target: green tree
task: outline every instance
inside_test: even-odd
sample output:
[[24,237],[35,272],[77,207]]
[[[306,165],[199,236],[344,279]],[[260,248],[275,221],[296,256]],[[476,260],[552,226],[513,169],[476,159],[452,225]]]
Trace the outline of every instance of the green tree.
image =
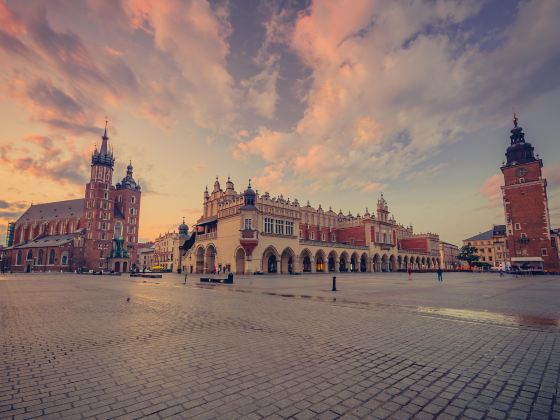
[[459,254],[457,255],[457,259],[468,262],[469,268],[471,268],[473,263],[478,261],[481,258],[475,253],[477,252],[477,248],[468,245],[464,245],[460,250]]

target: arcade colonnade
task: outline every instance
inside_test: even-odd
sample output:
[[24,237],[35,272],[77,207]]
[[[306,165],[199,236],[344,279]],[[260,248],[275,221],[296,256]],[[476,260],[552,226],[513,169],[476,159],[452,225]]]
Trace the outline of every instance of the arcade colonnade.
[[247,257],[245,250],[241,247],[237,248],[232,256],[226,256],[222,261],[232,261],[233,263],[224,264],[219,262],[217,246],[213,243],[197,245],[189,258],[191,259],[191,272],[199,273],[232,272],[239,274],[246,274],[257,271],[264,273],[276,273],[280,274],[303,273],[352,272],[390,272],[410,269],[417,271],[437,269],[440,265],[440,258],[432,255],[420,255],[416,253],[377,253],[370,255],[367,248],[361,249],[337,249],[306,247],[297,253],[289,246],[280,251],[273,246],[269,246],[259,255],[255,252],[251,257]]

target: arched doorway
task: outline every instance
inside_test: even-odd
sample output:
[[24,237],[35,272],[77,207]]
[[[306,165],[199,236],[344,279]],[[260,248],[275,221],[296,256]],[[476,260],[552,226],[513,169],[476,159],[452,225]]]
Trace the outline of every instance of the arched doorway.
[[116,263],[115,261],[114,268],[114,272],[120,272],[120,270],[121,266],[119,261],[117,261]]
[[293,264],[294,258],[294,253],[291,248],[285,248],[281,255],[281,264],[280,270],[282,274],[292,274],[294,270]]
[[373,264],[375,273],[376,272],[381,272],[381,259],[379,255],[380,254],[375,254],[373,258]]
[[336,258],[337,256],[335,251],[331,251],[329,254],[327,263],[329,272],[333,272],[336,271]]
[[267,263],[267,272],[270,273],[277,273],[277,261],[275,256],[274,255],[270,255],[268,258]]
[[402,256],[399,255],[397,258],[397,270],[401,270],[403,269],[403,265]]
[[122,270],[125,274],[128,270],[128,263],[125,261],[122,266],[123,267]]
[[360,258],[360,272],[366,272],[367,270],[367,256],[364,252]]
[[196,251],[196,269],[195,267],[196,273],[200,274],[204,272],[204,257],[205,251],[203,247],[199,247]]
[[262,256],[261,265],[262,263],[262,271],[266,273],[276,273],[280,270],[278,266],[280,261],[280,257],[277,251],[273,246],[268,246],[270,247],[266,248]]
[[208,273],[216,273],[217,269],[216,264],[216,251],[215,246],[211,244],[207,246],[205,254],[205,272]]
[[302,266],[302,272],[311,272],[312,270],[311,253],[308,249],[304,249],[301,253],[300,255],[300,259]]
[[350,271],[353,272],[358,272],[359,269],[358,256],[356,253],[353,253],[350,260]]
[[396,271],[396,257],[393,255],[391,255],[389,259],[389,271],[392,272]]
[[245,253],[244,249],[240,247],[241,248],[238,248],[235,255],[236,267],[236,274],[244,274],[245,272]]
[[319,250],[316,254],[315,258],[316,268],[316,272],[324,272],[326,267],[325,266],[325,255],[323,251]]
[[389,271],[388,268],[388,258],[386,254],[385,254],[381,257],[381,261],[382,271],[384,272]]
[[348,255],[345,251],[341,254],[339,264],[339,271],[342,272],[347,272],[348,270]]

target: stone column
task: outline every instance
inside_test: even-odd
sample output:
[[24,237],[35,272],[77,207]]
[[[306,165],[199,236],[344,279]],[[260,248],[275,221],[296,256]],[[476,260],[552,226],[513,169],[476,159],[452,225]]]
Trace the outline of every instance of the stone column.
[[338,273],[339,271],[340,273],[340,259],[335,259],[334,263],[335,265],[334,269],[335,268],[334,272]]
[[311,267],[311,273],[316,273],[315,257],[314,259],[314,257],[310,257]]

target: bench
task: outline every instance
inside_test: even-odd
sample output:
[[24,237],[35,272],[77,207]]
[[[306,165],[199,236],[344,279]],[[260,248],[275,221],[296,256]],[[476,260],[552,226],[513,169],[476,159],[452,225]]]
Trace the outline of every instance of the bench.
[[200,278],[200,282],[207,283],[218,283],[229,284],[233,284],[233,275],[234,274],[230,273],[227,278],[216,278],[204,277]]

